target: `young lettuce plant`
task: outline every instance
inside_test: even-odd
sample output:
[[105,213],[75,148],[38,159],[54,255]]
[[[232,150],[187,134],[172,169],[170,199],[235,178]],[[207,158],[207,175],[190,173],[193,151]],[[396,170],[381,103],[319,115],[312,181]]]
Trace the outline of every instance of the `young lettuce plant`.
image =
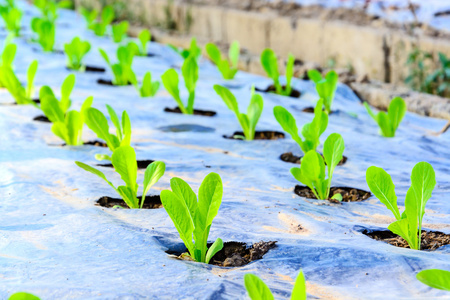
[[196,195],[188,184],[180,178],[172,178],[170,182],[172,191],[164,190],[161,193],[161,201],[166,211],[172,220],[192,259],[198,262],[209,263],[212,257],[223,248],[223,241],[218,237],[208,250],[207,243],[211,225],[218,212],[222,200],[223,192],[223,187],[221,179],[219,175],[215,173],[210,173],[204,179],[199,189],[198,196],[198,201]]
[[[246,289],[251,300],[273,300],[274,297],[271,291],[265,283],[257,276],[250,273],[244,274],[244,281]],[[301,269],[295,282],[290,299],[295,300],[306,300],[307,298],[305,278]]]
[[170,69],[165,72],[161,77],[164,86],[169,93],[170,93],[177,103],[180,109],[183,114],[193,114],[194,110],[195,91],[196,85],[198,78],[198,66],[194,57],[189,57],[185,59],[181,69],[184,80],[186,88],[189,94],[187,106],[184,105],[182,100],[180,96],[179,87],[179,78],[178,74],[174,69]]
[[48,20],[44,18],[33,18],[31,24],[32,31],[36,33],[38,37],[35,41],[39,43],[45,52],[52,52],[54,47],[55,39],[55,23]]
[[381,134],[385,137],[394,137],[397,129],[399,126],[406,113],[407,108],[404,100],[400,97],[396,97],[390,102],[387,113],[381,111],[376,114],[373,112],[367,102],[364,102],[364,106],[371,117],[376,121],[380,128]]
[[107,30],[108,26],[112,23],[115,18],[115,15],[113,7],[109,5],[108,5],[103,8],[101,15],[101,20],[97,22],[98,21],[94,21],[89,25],[89,29],[93,30],[94,33],[98,36],[104,36]]
[[290,96],[292,91],[291,82],[293,75],[295,57],[291,54],[289,55],[288,60],[286,66],[286,85],[282,86],[279,81],[279,77],[278,62],[277,58],[273,50],[267,48],[262,52],[261,57],[261,63],[268,76],[273,80],[276,94],[286,96]]
[[0,67],[0,81],[13,97],[17,104],[21,105],[25,104],[29,104],[36,105],[32,100],[34,89],[34,79],[37,71],[38,65],[38,60],[34,60],[30,65],[27,72],[27,86],[28,87],[24,88],[11,67],[3,66],[5,67]]
[[127,33],[129,25],[129,22],[127,21],[122,21],[122,22],[112,25],[112,32],[113,40],[115,43],[119,43],[123,41],[123,39],[127,37]]
[[138,47],[139,49],[139,53],[136,55],[141,56],[147,56],[148,52],[147,47],[148,44],[151,40],[151,33],[149,30],[145,29],[144,29],[139,33],[138,38],[140,43]]
[[[104,114],[97,109],[91,107],[86,110],[85,117],[85,121],[87,125],[97,136],[99,138],[105,141],[110,151],[114,153],[116,149],[122,146],[130,146],[131,140],[131,125],[129,117],[126,111],[123,110],[121,122],[118,117],[118,116],[111,106],[106,105],[110,118],[116,130],[115,134],[110,133],[108,121]],[[97,154],[94,157],[98,160],[112,160],[111,156],[107,155]]]
[[92,29],[97,18],[99,13],[97,10],[93,9],[94,10],[89,10],[83,7],[80,7],[80,12],[81,14],[84,18],[86,22],[89,29]]
[[129,208],[134,209],[138,209],[142,208],[145,202],[146,195],[150,188],[164,175],[165,169],[165,164],[161,161],[156,161],[147,166],[144,176],[143,187],[143,192],[141,200],[140,202],[137,196],[137,192],[139,187],[137,183],[137,164],[135,151],[131,146],[125,145],[115,149],[112,155],[112,164],[116,172],[119,173],[125,185],[118,186],[117,188],[111,183],[101,171],[83,163],[78,161],[75,162],[78,166],[87,171],[98,176],[107,182],[122,198]]
[[382,169],[374,166],[369,167],[366,172],[366,180],[369,187],[373,194],[394,214],[396,221],[387,226],[389,230],[403,238],[407,242],[411,249],[420,250],[421,245],[422,223],[423,218],[427,201],[431,198],[432,192],[436,184],[434,168],[429,163],[425,162],[420,162],[414,166],[411,175],[411,185],[407,192],[405,200],[405,210],[401,215],[397,205],[397,197],[395,193],[395,187],[389,174]]
[[304,153],[314,150],[320,145],[320,137],[326,129],[328,124],[328,115],[322,109],[323,104],[323,100],[321,98],[317,103],[314,112],[314,117],[311,123],[308,123],[304,125],[301,132],[304,139],[299,136],[295,118],[284,108],[280,106],[274,107],[274,115],[276,119],[283,129],[285,131],[290,134],[292,138],[300,147]]
[[238,66],[240,50],[240,46],[238,41],[234,41],[230,46],[228,55],[229,59],[225,58],[223,60],[222,55],[219,49],[216,45],[212,43],[208,43],[205,47],[209,57],[216,65],[221,73],[224,79],[228,80],[233,79],[238,70]]
[[[13,68],[13,64],[16,54],[17,50],[17,46],[14,44],[7,44],[4,48],[2,53],[1,56],[0,64],[0,68],[8,68],[12,70]],[[4,83],[3,85],[0,77],[0,87],[4,87]]]
[[241,126],[245,136],[240,138],[247,140],[253,140],[255,135],[255,129],[259,119],[262,113],[263,107],[263,99],[261,95],[255,93],[253,88],[250,103],[247,110],[247,114],[243,113],[240,113],[238,103],[235,97],[230,90],[225,87],[218,85],[214,85],[214,89],[216,92],[222,99],[228,107],[228,108],[234,112]]
[[[72,92],[76,82],[76,78],[74,74],[69,74],[65,79],[61,87],[61,99],[57,99],[53,91],[49,86],[45,86],[41,87],[39,95],[41,102],[46,102],[48,97],[56,99],[63,114],[66,114],[71,105],[70,96]],[[50,100],[53,102],[55,100]]]
[[416,275],[416,278],[423,283],[433,288],[449,291],[450,291],[450,272],[445,270],[435,269],[427,269],[429,270],[424,270],[420,272]]
[[120,86],[127,85],[136,81],[135,75],[132,69],[133,58],[137,52],[136,45],[131,43],[126,46],[120,46],[117,50],[117,55],[118,63],[112,64],[107,54],[103,49],[99,48],[100,53],[110,68],[114,76],[113,84]]
[[141,97],[151,97],[155,96],[160,86],[160,82],[158,81],[152,81],[152,79],[151,72],[147,72],[144,76],[142,83],[142,86],[139,86],[137,79],[133,80],[133,85],[135,86],[139,93]]
[[331,113],[331,108],[334,98],[337,87],[339,77],[337,73],[333,70],[328,72],[325,77],[322,77],[321,73],[316,70],[312,69],[308,71],[308,77],[315,83],[318,94],[321,99],[323,99],[323,103],[325,110],[327,114]]
[[12,6],[0,6],[0,14],[5,24],[8,31],[12,36],[16,37],[20,35],[21,24],[22,12],[19,8]]
[[197,62],[200,58],[202,53],[202,49],[197,45],[196,37],[192,37],[189,49],[184,49],[176,47],[170,44],[168,46],[180,55],[185,60],[189,57],[194,57]]
[[[291,168],[290,172],[295,178],[303,184],[309,187],[316,197],[317,199],[324,200],[330,199],[329,198],[332,176],[335,168],[342,159],[345,147],[343,138],[338,133],[332,133],[326,140],[324,144],[323,155],[324,158],[314,150],[308,151],[302,159],[301,162],[300,168],[297,167]],[[343,197],[339,194],[335,194],[332,198],[333,199],[341,201]],[[326,176],[325,169],[325,165],[327,168],[327,178],[324,177]]]
[[85,55],[90,51],[91,47],[90,43],[87,41],[82,41],[79,37],[75,37],[70,43],[66,43],[64,46],[68,61],[67,64],[68,68],[75,70],[83,70],[83,66],[82,61]]

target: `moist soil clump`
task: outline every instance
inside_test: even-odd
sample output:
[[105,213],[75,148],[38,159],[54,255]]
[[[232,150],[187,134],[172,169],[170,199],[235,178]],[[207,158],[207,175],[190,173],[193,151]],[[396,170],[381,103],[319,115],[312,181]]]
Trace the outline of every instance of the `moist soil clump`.
[[[137,160],[137,165],[138,169],[146,169],[148,165],[149,165],[155,161],[153,160]],[[97,164],[97,166],[105,167],[109,167],[111,168],[114,166],[110,163],[106,164]]]
[[[302,156],[295,156],[292,152],[289,152],[281,154],[280,158],[282,161],[291,163],[300,164]],[[339,166],[345,164],[347,160],[347,156],[343,156],[342,160],[338,163]],[[323,155],[322,156],[323,158]]]
[[[371,195],[371,193],[366,191],[354,188],[344,187],[330,187],[330,196],[331,197],[327,200],[333,203],[350,202],[357,202],[362,201],[368,199]],[[305,197],[309,199],[317,199],[314,194],[309,187],[305,186],[296,185],[294,191],[298,196]],[[336,199],[331,199],[334,195],[340,193],[343,197],[342,201],[334,200]]]
[[[90,66],[91,65],[86,65],[85,64],[84,69],[85,67],[84,72],[91,73],[102,73],[106,72],[106,69],[102,67]],[[70,71],[76,71],[68,67],[65,68]]]
[[[99,79],[97,81],[98,84],[103,85],[118,87],[125,86],[123,85],[114,85],[112,81],[113,80]],[[133,85],[132,84],[132,83],[128,82],[127,86]]]
[[[198,115],[203,116],[212,117],[216,115],[216,112],[213,111],[201,110],[194,109],[193,115]],[[174,107],[176,108],[165,108],[164,111],[166,112],[173,113],[177,113],[181,114],[182,113],[179,107]]]
[[102,147],[106,148],[108,147],[106,143],[101,141],[95,140],[94,141],[90,141],[82,143],[85,145],[90,145],[98,147]]
[[[113,198],[105,196],[104,196],[97,201],[96,205],[108,208],[112,208],[115,206],[120,206],[125,209],[129,209],[128,205],[120,198]],[[162,208],[163,206],[160,199],[160,196],[156,195],[152,196],[146,196],[144,204],[142,208],[145,209],[155,209]],[[142,196],[138,197],[140,203]]]
[[[450,234],[446,234],[442,232],[436,231],[430,231],[422,230],[421,239],[421,250],[427,250],[432,251],[437,249],[440,247],[450,244]],[[361,232],[369,237],[378,241],[382,241],[391,245],[398,247],[406,248],[410,248],[407,242],[401,237],[395,234],[390,231],[385,230],[377,231],[367,230],[367,229]]]
[[[303,109],[302,108],[302,112],[310,113],[314,113],[314,107],[307,107]],[[332,111],[328,114],[330,115],[334,113],[334,111]],[[324,109],[321,110],[324,111]]]
[[[260,89],[255,87],[255,90],[259,92],[270,93],[275,93],[276,91],[276,89],[274,85],[271,85],[265,89]],[[294,98],[298,98],[301,96],[301,92],[293,88],[292,88],[291,92],[289,96],[290,97]],[[283,89],[287,87],[285,86],[283,86]]]
[[[274,131],[256,131],[255,134],[254,140],[274,140],[283,139],[285,138],[285,134],[280,132]],[[229,136],[224,135],[223,137],[227,139],[243,140],[244,139],[239,137],[244,137],[244,133],[240,131],[236,131],[233,135]]]
[[47,117],[43,115],[39,115],[39,116],[34,117],[33,120],[36,121],[40,122],[51,123],[51,122]]

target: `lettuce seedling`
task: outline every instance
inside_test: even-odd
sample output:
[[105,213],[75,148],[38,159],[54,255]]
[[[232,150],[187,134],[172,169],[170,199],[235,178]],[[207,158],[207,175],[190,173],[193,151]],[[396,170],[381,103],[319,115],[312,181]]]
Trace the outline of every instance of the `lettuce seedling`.
[[144,76],[142,83],[142,86],[139,86],[139,84],[136,78],[134,78],[133,82],[132,82],[138,91],[141,97],[151,97],[155,96],[160,86],[160,82],[158,81],[152,81],[152,77],[150,72],[147,72]]
[[185,59],[185,60],[181,68],[183,79],[184,77],[185,86],[189,93],[188,101],[186,107],[180,97],[179,86],[179,78],[178,74],[174,69],[170,69],[165,72],[161,77],[164,86],[169,93],[170,93],[177,103],[182,113],[187,114],[193,114],[194,108],[195,93],[196,83],[198,79],[198,66],[194,57],[189,57]]
[[[326,140],[324,144],[323,155],[324,159],[320,154],[313,150],[308,151],[302,159],[301,162],[300,168],[297,167],[291,168],[290,172],[300,182],[309,187],[316,197],[318,199],[325,200],[329,199],[332,176],[335,168],[342,159],[345,147],[343,138],[338,133],[332,133]],[[342,198],[340,194],[335,194],[331,199],[341,200]],[[325,164],[327,168],[327,178],[325,179],[326,174],[325,171]]]
[[138,45],[139,51],[138,55],[141,56],[147,56],[148,52],[147,47],[148,44],[151,40],[151,33],[149,30],[145,29],[144,29],[139,33],[138,38],[140,42],[139,47]]
[[210,173],[205,178],[200,186],[198,193],[198,201],[196,195],[188,184],[180,178],[172,178],[170,182],[172,191],[164,190],[161,193],[161,201],[166,211],[172,220],[192,259],[198,262],[208,263],[215,254],[223,248],[223,241],[218,237],[208,250],[207,243],[211,225],[217,214],[222,201],[223,191],[223,187],[221,179],[219,175],[215,173]]
[[125,145],[127,146],[121,146],[115,149],[112,155],[112,164],[116,172],[120,174],[121,178],[125,184],[116,188],[106,177],[101,171],[83,163],[78,161],[75,162],[78,166],[87,171],[98,176],[107,182],[122,198],[129,208],[134,209],[142,208],[145,202],[146,195],[150,188],[164,175],[165,169],[165,164],[161,161],[156,161],[147,166],[144,176],[143,187],[143,193],[140,203],[137,194],[139,186],[137,183],[137,164],[135,151],[131,146]]
[[64,47],[67,57],[67,64],[68,68],[75,70],[83,70],[83,66],[82,61],[85,55],[89,52],[91,48],[91,44],[87,41],[82,41],[79,37],[75,37],[70,43],[65,43]]
[[328,115],[322,109],[323,104],[323,100],[321,98],[317,103],[314,112],[314,117],[311,123],[308,123],[303,126],[301,133],[304,139],[299,136],[295,118],[284,108],[280,106],[274,107],[274,115],[279,124],[282,126],[283,130],[290,134],[293,139],[300,147],[304,153],[314,150],[320,145],[320,137],[326,129],[328,124]]
[[[274,297],[271,291],[265,283],[257,276],[250,273],[244,274],[244,281],[246,289],[251,300],[273,300]],[[307,298],[305,278],[301,269],[295,282],[290,299],[295,300],[306,300]]]
[[273,50],[267,48],[262,52],[261,57],[261,63],[268,76],[273,80],[276,94],[286,96],[290,96],[292,91],[291,82],[293,75],[295,57],[291,54],[289,54],[288,59],[286,66],[286,85],[282,86],[279,81],[279,77],[278,62],[277,58]]
[[15,293],[8,298],[8,300],[40,300],[40,298],[32,294],[24,292],[19,292]]
[[233,79],[238,70],[238,66],[240,51],[240,46],[238,41],[234,41],[230,46],[229,51],[229,58],[222,58],[222,55],[219,49],[216,45],[212,43],[208,43],[206,46],[206,50],[210,59],[215,63],[222,75],[224,79]]
[[27,72],[27,86],[28,87],[24,88],[11,67],[3,66],[5,67],[0,67],[0,81],[13,97],[15,100],[18,105],[27,104],[37,105],[32,101],[32,97],[34,90],[34,79],[37,71],[38,65],[38,60],[34,60],[30,65]]
[[[70,96],[72,92],[76,82],[76,78],[74,74],[69,74],[65,79],[61,87],[61,98],[59,101],[55,96],[53,90],[49,86],[45,86],[41,87],[39,95],[40,100],[45,102],[47,97],[50,97],[56,99],[63,114],[66,114],[67,110],[70,108],[71,104]],[[53,115],[53,112],[50,114]]]
[[[13,64],[16,54],[17,50],[17,46],[14,44],[6,44],[1,55],[0,66],[0,68],[8,68],[13,69]],[[1,75],[0,77],[0,87],[4,87],[4,85],[1,81]]]
[[[85,121],[87,125],[97,136],[99,138],[105,141],[109,149],[113,152],[121,146],[130,146],[131,140],[131,125],[129,117],[126,111],[123,111],[121,123],[116,113],[110,105],[106,105],[110,118],[116,130],[115,134],[110,133],[109,127],[107,119],[103,113],[97,109],[91,107],[86,110],[85,117]],[[107,160],[111,161],[113,159],[108,155],[95,154],[95,158],[98,160]]]
[[6,28],[11,35],[16,37],[20,35],[22,12],[19,8],[12,6],[0,6],[0,14],[6,26]]
[[329,71],[323,79],[321,73],[316,70],[312,69],[313,70],[308,70],[308,77],[315,83],[318,94],[321,99],[323,99],[323,103],[325,110],[327,114],[331,113],[331,108],[334,98],[337,87],[339,77],[337,73],[333,70]]
[[81,14],[84,18],[87,24],[88,28],[92,28],[94,25],[95,27],[94,22],[95,22],[97,18],[99,13],[97,10],[93,9],[94,10],[89,10],[83,7],[80,7],[80,12]]
[[41,109],[47,117],[53,124],[51,129],[54,134],[63,140],[64,140],[67,145],[74,146],[83,145],[82,136],[83,126],[85,122],[85,111],[92,105],[93,97],[87,98],[83,104],[80,111],[70,110],[65,113],[61,108],[60,103],[54,96],[48,94],[43,98],[41,100]]
[[397,205],[397,197],[395,193],[395,187],[389,174],[382,169],[374,166],[369,167],[366,172],[366,180],[369,187],[373,194],[394,214],[396,221],[387,226],[389,230],[406,240],[411,249],[420,250],[421,244],[422,222],[427,201],[431,198],[432,192],[436,184],[434,168],[429,163],[425,162],[420,162],[414,166],[411,175],[411,185],[407,192],[405,200],[405,210],[401,215]]
[[405,115],[407,109],[405,101],[399,97],[395,97],[390,103],[387,113],[381,111],[376,114],[373,112],[367,102],[364,102],[364,106],[371,117],[376,121],[379,126],[381,130],[381,134],[385,137],[394,137],[397,129]]
[[33,18],[31,24],[32,31],[36,33],[38,37],[35,41],[39,43],[45,52],[52,52],[54,47],[55,39],[55,23],[48,20],[44,18]]
[[127,21],[122,21],[122,22],[112,25],[112,30],[113,40],[115,43],[119,43],[123,41],[124,38],[126,38],[129,25],[129,22]]
[[101,15],[101,20],[97,22],[98,21],[94,21],[89,25],[89,29],[93,30],[96,35],[99,36],[104,36],[107,30],[108,26],[112,23],[115,18],[114,8],[110,5],[108,5],[103,8]]
[[250,103],[247,110],[247,114],[239,112],[239,106],[237,101],[235,97],[230,90],[225,87],[218,85],[213,85],[216,92],[222,99],[228,107],[228,108],[234,112],[241,126],[244,133],[243,139],[249,140],[253,140],[255,135],[255,129],[259,119],[262,113],[263,107],[263,99],[261,95],[255,93],[253,87]]
[[137,52],[136,45],[133,43],[131,43],[126,46],[120,46],[117,50],[117,55],[118,63],[112,64],[107,54],[103,49],[99,48],[100,53],[110,68],[114,76],[113,84],[121,86],[123,85],[127,85],[136,81],[135,75],[132,69],[133,58]]
[[197,42],[195,37],[193,37],[190,44],[190,48],[188,49],[179,48],[173,45],[169,44],[168,46],[180,55],[183,59],[187,59],[189,57],[194,57],[197,62],[200,58],[202,53],[202,49],[197,45]]
[[429,270],[424,270],[420,272],[416,275],[416,278],[423,283],[433,288],[449,291],[450,291],[450,272],[445,270],[435,269],[427,269]]

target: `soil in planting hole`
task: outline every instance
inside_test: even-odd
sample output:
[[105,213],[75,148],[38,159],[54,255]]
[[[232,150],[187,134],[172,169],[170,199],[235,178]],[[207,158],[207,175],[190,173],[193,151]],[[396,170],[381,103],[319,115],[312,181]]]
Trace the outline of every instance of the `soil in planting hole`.
[[[371,193],[366,191],[354,188],[344,187],[330,187],[330,199],[328,201],[339,204],[342,202],[357,202],[362,201],[368,199],[371,195]],[[317,199],[314,194],[309,187],[305,186],[296,185],[294,191],[298,196],[305,197],[309,199]],[[340,193],[343,197],[342,201],[334,200],[336,199],[331,199],[334,195]]]
[[[291,163],[300,164],[302,156],[295,156],[292,152],[289,152],[281,154],[280,159],[285,162]],[[342,160],[338,163],[338,166],[345,164],[347,160],[347,156],[343,156]]]
[[[95,73],[102,73],[106,72],[106,69],[102,67],[91,66],[89,65],[84,65],[85,69],[84,72]],[[77,71],[67,67],[66,68],[67,70],[72,71]]]
[[[201,110],[194,109],[193,115],[198,115],[203,116],[212,117],[216,115],[216,112],[213,111]],[[177,113],[181,114],[182,113],[179,107],[171,108],[167,108],[167,107],[163,110],[166,112],[173,113]]]
[[[146,169],[148,165],[149,165],[155,161],[153,160],[137,160],[137,165],[138,169]],[[97,166],[106,167],[114,168],[112,167],[114,166],[110,163],[106,164],[97,164]]]
[[[255,134],[254,140],[274,140],[283,139],[285,138],[285,134],[280,132],[274,131],[256,131]],[[229,136],[224,135],[223,137],[227,139],[244,140],[240,137],[244,137],[244,133],[239,131],[238,132],[234,132],[233,135]]]
[[85,145],[90,145],[98,147],[102,147],[106,148],[108,147],[106,143],[101,141],[93,140],[95,141],[89,141],[82,143]]
[[[314,113],[314,107],[307,107],[303,109],[302,112],[310,113]],[[334,111],[332,111],[328,114],[330,115],[334,113]],[[322,109],[323,111],[325,110],[323,109]]]
[[[122,208],[129,209],[128,205],[120,198],[113,198],[105,196],[98,200],[96,205],[104,207],[111,208],[115,206],[121,206]],[[153,196],[146,196],[145,201],[143,207],[143,209],[155,209],[162,208],[163,206],[161,202],[160,197],[159,195],[155,195]],[[139,196],[141,197],[138,197],[140,203],[142,196]]]
[[159,127],[158,129],[164,132],[197,132],[202,133],[215,132],[215,129],[210,127],[203,126],[194,124],[180,124],[176,125],[172,125]]
[[[225,242],[223,249],[216,253],[210,261],[209,264],[224,267],[238,267],[246,265],[254,261],[261,259],[268,251],[276,246],[276,241],[272,241],[266,242],[262,241],[255,243],[249,247],[245,243],[232,241],[230,242]],[[186,260],[193,260],[190,257],[179,252],[169,250],[165,253],[176,255],[179,259]],[[213,243],[208,243],[208,249],[212,244]]]
[[111,86],[115,87],[119,87],[128,86],[132,85],[129,81],[127,85],[114,85],[112,81],[113,80],[99,79],[97,81],[98,84],[103,85]]
[[47,117],[43,115],[39,115],[39,116],[34,117],[33,120],[36,121],[40,122],[51,123],[51,122]]
[[[275,93],[276,91],[276,89],[274,85],[271,85],[265,89],[260,89],[255,87],[255,90],[259,92],[270,93]],[[291,94],[288,96],[294,98],[298,98],[301,96],[301,92],[293,88],[292,87]],[[283,89],[287,87],[285,86],[283,86]]]
[[[422,230],[421,239],[421,250],[427,250],[432,251],[437,249],[440,247],[450,244],[450,234],[446,234],[442,232],[436,231],[430,231]],[[362,233],[371,238],[380,241],[384,242],[397,247],[410,248],[407,242],[401,237],[395,234],[390,231],[386,230],[375,231],[365,229]]]

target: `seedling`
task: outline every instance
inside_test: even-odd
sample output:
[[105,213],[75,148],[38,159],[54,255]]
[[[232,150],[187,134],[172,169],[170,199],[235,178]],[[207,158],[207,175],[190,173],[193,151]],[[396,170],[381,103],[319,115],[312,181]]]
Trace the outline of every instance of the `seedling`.
[[12,6],[0,6],[0,14],[3,19],[6,26],[6,28],[11,35],[16,37],[20,35],[21,20],[22,16],[22,12],[19,8]]
[[295,118],[284,108],[280,106],[274,107],[274,115],[279,124],[282,126],[283,130],[289,133],[293,139],[300,147],[304,153],[314,150],[320,145],[320,137],[326,129],[328,124],[328,115],[322,111],[323,101],[321,98],[317,103],[314,112],[314,117],[311,123],[308,123],[303,126],[301,133],[304,139],[299,136]]
[[[67,110],[70,108],[71,104],[70,96],[72,92],[76,82],[76,78],[74,74],[69,74],[65,79],[61,87],[61,98],[59,101],[55,96],[53,90],[49,86],[45,86],[41,87],[40,91],[39,96],[41,103],[49,109],[54,109],[45,103],[49,97],[54,99],[52,101],[53,103],[55,99],[58,103],[59,107],[63,114],[66,114]],[[50,112],[50,115],[53,115],[53,112]],[[43,112],[46,113],[46,111]]]
[[[0,64],[0,68],[8,68],[12,70],[13,68],[13,64],[16,54],[17,50],[17,46],[14,44],[7,44],[4,48],[2,53],[1,56]],[[1,81],[1,75],[0,77],[0,87],[4,87],[4,85]]]
[[[97,137],[105,141],[109,149],[113,152],[121,146],[130,146],[131,140],[131,125],[129,117],[126,111],[123,111],[121,123],[116,113],[110,105],[106,105],[110,118],[115,127],[116,130],[115,134],[110,133],[108,122],[104,114],[96,108],[91,107],[86,110],[85,117],[85,121],[87,125],[92,131],[96,133]],[[95,154],[95,158],[98,160],[107,160],[111,161],[113,159],[108,155]]]
[[433,288],[449,291],[450,291],[450,272],[445,270],[435,269],[427,269],[429,270],[424,270],[420,272],[415,277],[423,283]]
[[53,96],[48,94],[43,98],[41,100],[41,108],[44,113],[53,124],[51,129],[54,134],[63,140],[64,140],[67,145],[74,146],[83,145],[82,136],[83,127],[85,120],[84,113],[92,105],[93,97],[87,98],[83,104],[80,111],[72,110],[65,112],[61,109],[60,102]]
[[109,5],[108,5],[103,8],[101,15],[101,20],[97,22],[98,21],[94,21],[89,25],[89,29],[92,29],[97,36],[104,36],[108,27],[113,21],[115,19],[115,15],[113,7]]
[[179,87],[179,78],[178,74],[174,69],[170,69],[165,72],[161,77],[164,86],[169,93],[170,93],[177,103],[182,113],[187,114],[193,114],[194,110],[194,106],[195,94],[196,83],[198,79],[198,66],[194,57],[189,57],[185,59],[181,69],[185,84],[187,90],[189,94],[187,106],[184,105],[182,100],[180,96]]
[[27,72],[27,86],[28,87],[24,88],[12,69],[13,68],[2,66],[4,67],[0,67],[0,81],[13,97],[15,100],[18,105],[27,104],[37,105],[32,101],[32,97],[34,90],[34,79],[37,71],[38,65],[38,60],[34,60],[30,65]]
[[112,30],[113,40],[115,43],[119,43],[123,41],[124,37],[125,39],[127,35],[126,34],[128,30],[129,24],[129,22],[127,21],[122,21],[122,22],[112,25]]
[[[265,283],[257,276],[248,272],[244,277],[244,281],[246,289],[251,300],[273,300],[274,297],[271,291]],[[295,300],[306,300],[307,298],[305,278],[303,272],[300,270],[295,282],[290,299]]]
[[235,113],[244,133],[244,137],[240,138],[248,140],[253,140],[255,135],[255,129],[262,112],[263,108],[263,99],[261,95],[255,93],[253,87],[250,103],[247,110],[247,114],[239,112],[239,106],[237,101],[235,97],[230,90],[225,87],[218,85],[213,85],[216,92],[222,99],[228,107],[231,110]]
[[215,173],[210,173],[204,179],[199,189],[198,196],[198,201],[196,195],[188,184],[180,178],[172,178],[170,182],[172,191],[164,190],[161,193],[161,201],[166,211],[172,220],[180,236],[189,252],[188,256],[198,262],[209,263],[212,257],[223,248],[223,241],[218,237],[208,250],[207,243],[211,225],[218,212],[222,200],[223,192],[223,187],[221,179],[219,175]]
[[238,70],[238,66],[240,50],[240,46],[238,41],[234,41],[230,46],[229,51],[228,58],[223,59],[221,53],[219,49],[216,45],[212,43],[208,43],[206,46],[206,50],[211,60],[215,63],[222,75],[224,79],[233,79]]
[[394,215],[397,221],[391,223],[388,227],[389,230],[406,240],[411,249],[420,250],[421,244],[422,222],[427,201],[431,198],[432,192],[436,184],[435,173],[432,166],[426,162],[420,162],[414,166],[411,175],[411,185],[407,192],[405,200],[405,210],[401,215],[397,205],[397,197],[395,193],[395,187],[389,174],[382,169],[374,166],[369,167],[366,172],[366,180],[369,187],[372,192]]
[[190,47],[189,49],[184,49],[176,47],[170,44],[168,46],[180,55],[185,60],[189,57],[194,57],[197,62],[200,58],[202,53],[202,49],[197,45],[197,42],[195,37],[194,36],[191,40]]
[[[300,182],[309,187],[316,197],[318,199],[325,200],[329,199],[332,176],[335,168],[342,159],[345,147],[343,138],[338,133],[332,133],[326,140],[324,144],[323,155],[324,159],[320,154],[313,150],[308,151],[302,159],[301,162],[300,168],[297,167],[291,168],[290,172]],[[332,198],[333,199],[341,201],[343,196],[339,194],[335,194]],[[326,174],[325,171],[325,163],[327,167],[327,178],[325,179]]]
[[85,20],[87,24],[88,28],[92,29],[95,25],[94,24],[96,20],[99,13],[97,10],[93,9],[94,10],[89,10],[83,7],[80,7],[80,12],[85,19]]
[[367,102],[364,102],[364,106],[371,117],[376,121],[379,126],[381,130],[381,134],[385,137],[394,137],[397,129],[405,115],[407,110],[406,105],[403,99],[399,97],[396,97],[390,102],[387,113],[381,111],[376,114],[373,112]]
[[138,55],[141,56],[147,56],[148,52],[147,47],[148,44],[151,40],[151,33],[149,30],[145,29],[139,33],[138,38],[140,42],[139,47],[138,45],[139,51]]
[[151,97],[155,96],[160,86],[160,82],[158,81],[152,81],[152,77],[150,72],[147,72],[144,76],[141,87],[136,79],[133,83],[134,85],[138,91],[141,97]]
[[68,68],[75,70],[83,70],[83,66],[82,61],[85,55],[90,51],[91,47],[90,43],[87,41],[82,41],[79,37],[75,37],[71,42],[72,43],[66,43],[64,46],[65,51],[67,56],[68,62],[67,61]]
[[125,184],[116,188],[106,177],[101,171],[83,163],[78,161],[75,162],[78,166],[87,171],[96,175],[106,181],[122,198],[129,208],[134,209],[142,208],[145,202],[146,195],[149,190],[164,174],[165,170],[165,166],[164,162],[156,161],[147,166],[144,176],[143,187],[143,193],[140,203],[137,197],[137,193],[139,186],[137,183],[137,164],[135,151],[131,146],[125,145],[126,146],[121,146],[115,149],[112,155],[112,164],[116,172],[120,174],[121,178]]
[[279,77],[278,62],[277,58],[273,50],[267,48],[262,52],[261,57],[261,63],[268,76],[273,80],[274,85],[276,94],[286,96],[290,96],[292,91],[291,82],[293,75],[295,57],[291,54],[288,56],[288,60],[286,66],[286,85],[282,86],[279,81]]
[[8,300],[40,300],[40,298],[32,294],[24,292],[17,292],[19,293],[15,293],[8,298]]
[[33,18],[31,24],[32,30],[36,33],[38,37],[35,41],[39,43],[45,52],[52,52],[54,47],[55,39],[55,23],[48,20],[44,18]]
[[319,71],[313,69],[308,71],[308,77],[315,83],[318,94],[321,99],[323,99],[323,103],[325,111],[327,114],[331,113],[331,108],[334,98],[337,87],[338,81],[338,74],[333,70],[329,71],[323,78],[322,75]]
[[135,75],[132,69],[133,58],[137,52],[136,45],[131,43],[126,46],[120,46],[117,50],[117,55],[118,63],[112,64],[107,54],[103,49],[99,48],[100,53],[110,68],[115,78],[112,84],[121,86],[129,84],[136,81]]

